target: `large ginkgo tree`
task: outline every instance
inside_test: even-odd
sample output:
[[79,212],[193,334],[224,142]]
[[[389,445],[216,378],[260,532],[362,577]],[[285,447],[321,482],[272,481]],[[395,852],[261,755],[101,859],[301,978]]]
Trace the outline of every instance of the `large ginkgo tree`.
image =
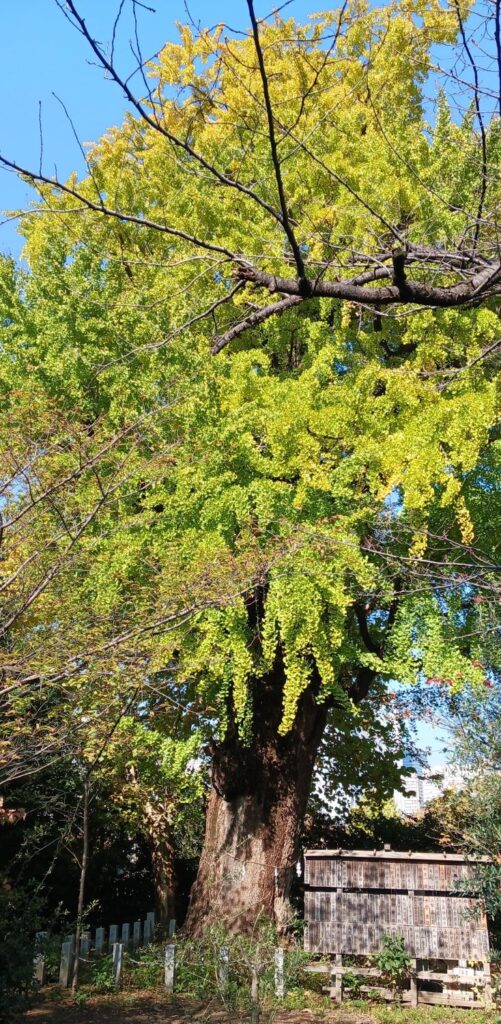
[[[22,220],[25,266],[2,265],[1,427],[3,495],[4,695],[12,735],[33,700],[83,700],[88,717],[158,692],[208,737],[202,754],[212,761],[205,841],[187,923],[194,932],[213,916],[235,928],[250,927],[262,911],[284,928],[288,919],[288,895],[317,753],[328,722],[356,732],[384,702],[387,682],[429,678],[479,688],[495,668],[496,422],[495,368],[500,344],[500,233],[499,8],[469,10],[464,1],[404,0],[377,7],[355,0],[300,25],[284,16],[261,22],[248,0],[249,31],[234,38],[223,25],[207,32],[180,27],[180,39],[143,68],[142,100],[113,62],[113,49],[99,44],[73,1],[63,7],[98,63],[124,92],[130,112],[89,151],[86,177],[59,181],[4,154],[1,161],[36,185],[40,198]],[[54,738],[48,720],[37,743],[37,759]],[[482,67],[478,68],[471,25],[481,35]]]

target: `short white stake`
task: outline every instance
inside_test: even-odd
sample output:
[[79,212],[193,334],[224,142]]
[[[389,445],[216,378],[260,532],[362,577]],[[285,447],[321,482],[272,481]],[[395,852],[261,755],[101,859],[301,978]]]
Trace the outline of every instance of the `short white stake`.
[[113,955],[112,969],[114,985],[118,988],[120,986],[123,958],[123,947],[122,943],[114,943],[113,948]]
[[283,999],[285,994],[284,967],[284,952],[283,948],[277,948],[274,955],[275,965],[275,993],[278,998]]
[[175,945],[171,944],[165,947],[165,987],[166,991],[171,993],[174,991],[175,969]]

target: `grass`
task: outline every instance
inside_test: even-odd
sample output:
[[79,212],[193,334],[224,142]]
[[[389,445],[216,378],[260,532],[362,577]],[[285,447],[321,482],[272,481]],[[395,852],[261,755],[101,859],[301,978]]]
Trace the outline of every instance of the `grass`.
[[[87,992],[87,998],[78,1005],[73,1004],[67,991],[48,988],[25,1019],[26,1024],[231,1024],[249,1022],[248,1014],[234,1009],[226,1010],[217,999],[199,1000],[180,995],[169,996],[160,989],[139,992],[123,991],[117,993],[97,995]],[[481,1009],[458,1009],[449,1007],[431,1006],[415,1008],[380,1005],[361,1000],[345,1001],[340,1007],[325,997],[306,992],[302,1001],[297,991],[293,998],[286,997],[283,1003],[262,1007],[261,1024],[501,1024],[500,1011],[487,1012]]]
[[501,1015],[499,1011],[487,1011],[481,1008],[464,1009],[442,1006],[425,1006],[416,1008],[369,1004],[361,1000],[354,1000],[343,1004],[339,1011],[346,1010],[355,1016],[364,1010],[379,1024],[433,1024],[434,1021],[438,1024],[501,1024]]

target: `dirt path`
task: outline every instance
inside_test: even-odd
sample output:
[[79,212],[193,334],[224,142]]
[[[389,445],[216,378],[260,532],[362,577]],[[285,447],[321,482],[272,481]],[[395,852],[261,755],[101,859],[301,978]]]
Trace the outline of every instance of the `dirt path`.
[[[22,1024],[250,1024],[248,1015],[241,1013],[230,1013],[216,1002],[209,1003],[178,996],[172,997],[160,992],[129,993],[125,992],[90,997],[82,1006],[76,1006],[69,997],[53,1000],[51,991],[47,991],[39,1003],[25,1014]],[[481,1008],[461,1010],[438,1006],[414,1009],[372,1005],[368,1008],[347,1004],[338,1006],[296,1010],[282,1010],[270,1016],[263,1011],[260,1024],[501,1024],[500,1013],[486,1011]]]
[[[56,1002],[50,1001],[44,1002],[28,1011],[24,1019],[27,1024],[238,1024],[247,1021],[246,1016],[229,1014],[217,1004],[209,1004],[146,993],[128,997],[125,993],[118,996],[96,996],[91,998],[82,1006],[76,1006],[68,999]],[[273,1024],[361,1024],[375,1024],[371,1014],[344,1014],[339,1010],[328,1011],[320,1016],[310,1010],[280,1012],[273,1016]]]

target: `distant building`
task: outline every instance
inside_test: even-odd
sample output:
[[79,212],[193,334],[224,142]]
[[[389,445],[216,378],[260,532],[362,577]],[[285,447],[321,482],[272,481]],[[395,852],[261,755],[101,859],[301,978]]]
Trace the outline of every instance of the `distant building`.
[[[457,770],[448,765],[435,765],[425,769],[416,768],[405,780],[401,790],[394,792],[394,803],[401,814],[411,817],[419,813],[426,805],[439,796],[447,789],[460,789],[463,779]],[[414,767],[404,758],[403,767]]]

